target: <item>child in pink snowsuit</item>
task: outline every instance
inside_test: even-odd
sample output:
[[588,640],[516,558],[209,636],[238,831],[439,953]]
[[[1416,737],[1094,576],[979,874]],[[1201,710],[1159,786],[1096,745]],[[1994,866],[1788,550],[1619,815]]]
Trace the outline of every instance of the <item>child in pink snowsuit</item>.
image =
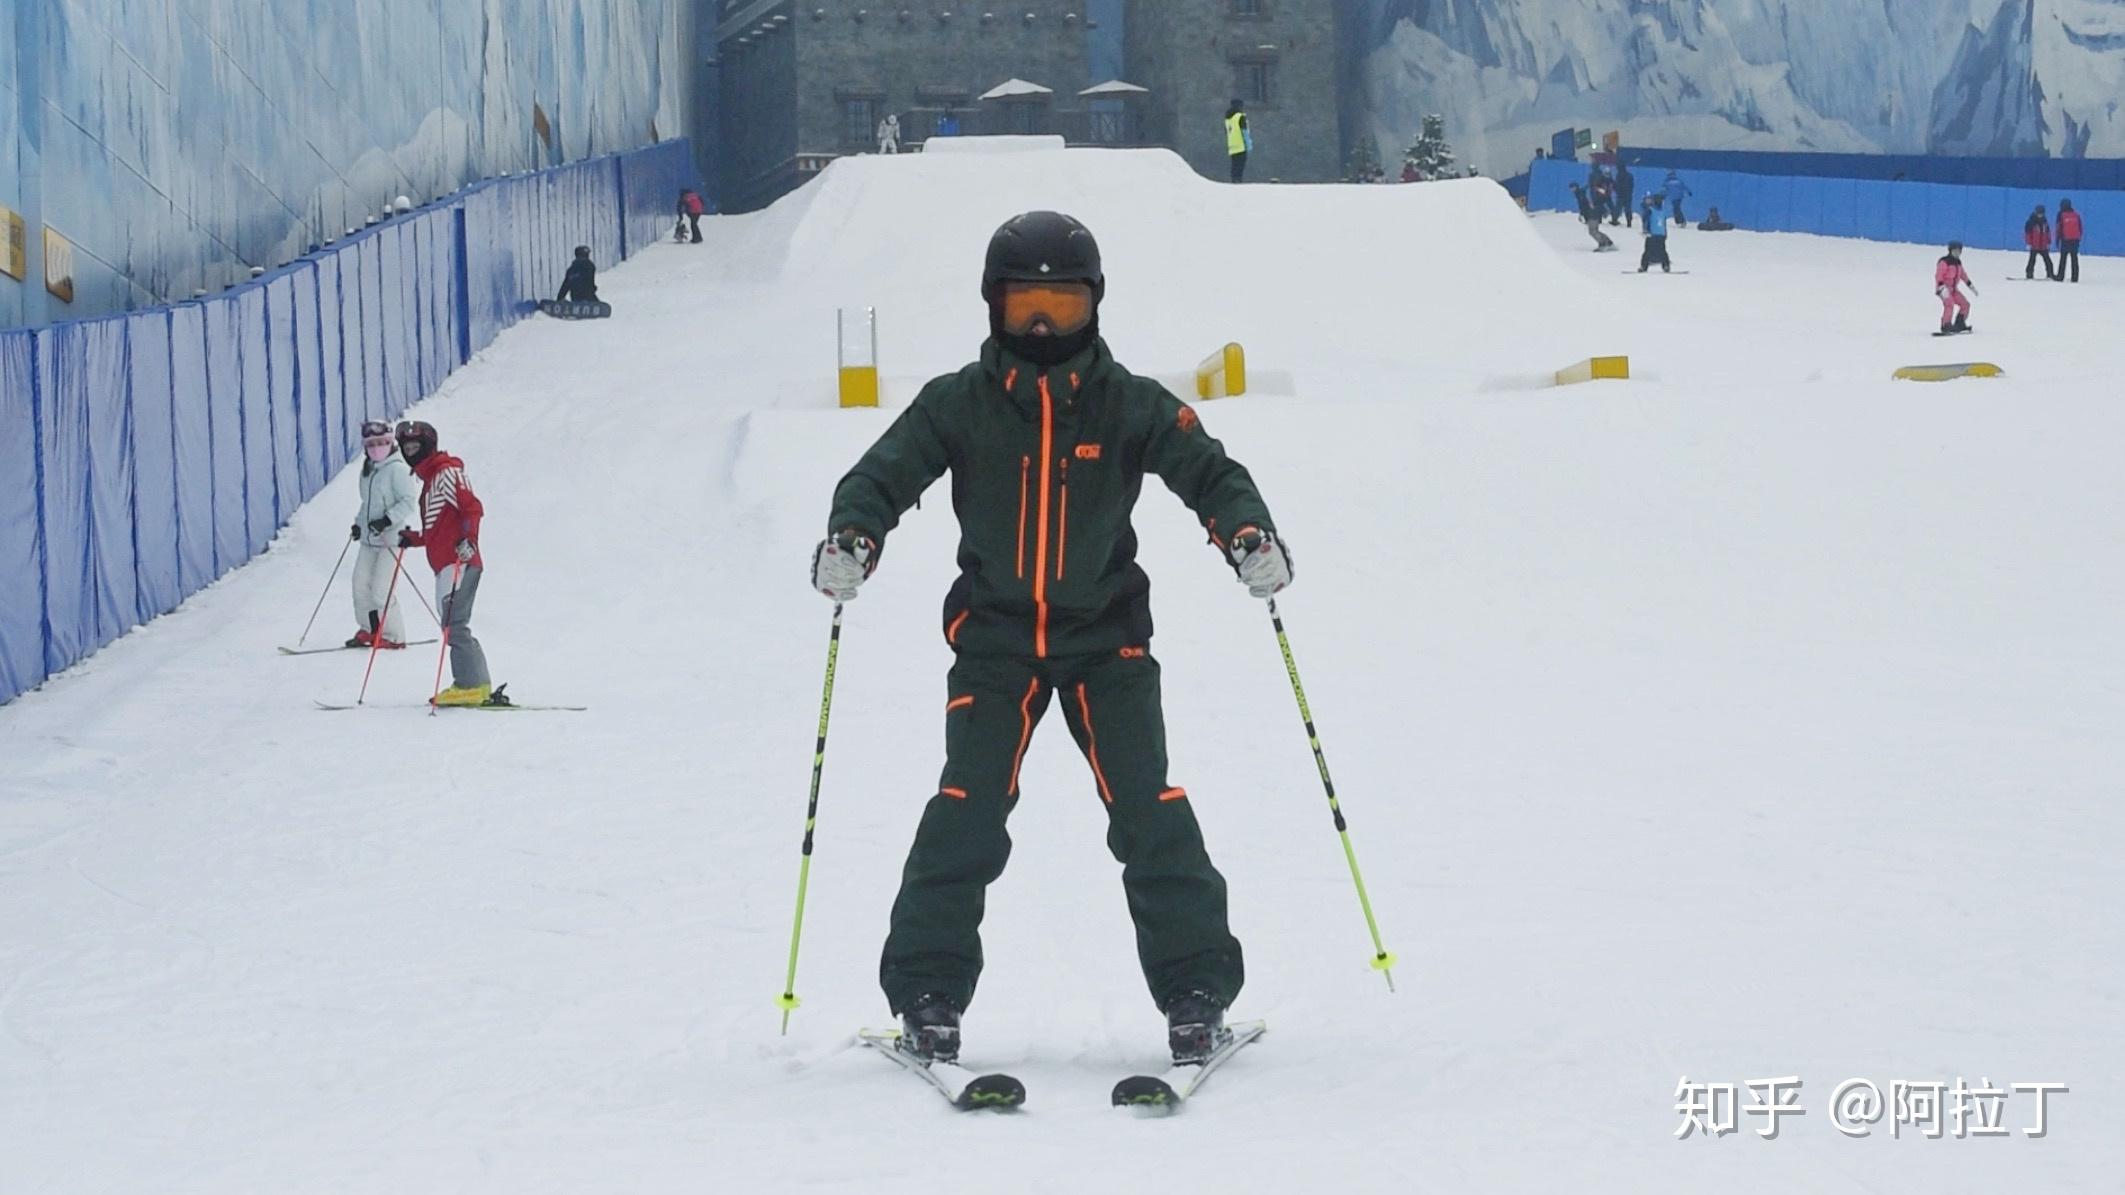
[[1968,330],[1968,315],[1972,305],[1960,291],[1960,286],[1967,283],[1976,294],[1976,288],[1960,260],[1961,242],[1950,242],[1946,255],[1939,259],[1936,269],[1936,292],[1943,304],[1941,327],[1943,333]]

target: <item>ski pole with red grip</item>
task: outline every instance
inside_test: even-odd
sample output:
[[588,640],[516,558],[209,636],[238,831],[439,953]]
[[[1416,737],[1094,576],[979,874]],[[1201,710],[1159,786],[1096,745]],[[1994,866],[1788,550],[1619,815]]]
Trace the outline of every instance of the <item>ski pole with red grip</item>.
[[450,591],[445,599],[440,624],[440,642],[439,655],[434,684],[429,705],[429,715],[433,717],[437,709],[436,701],[440,694],[443,669],[448,657],[451,625],[450,621],[454,615],[454,605],[465,564],[462,559],[454,563]]
[[388,615],[395,592],[395,585],[402,569],[403,555],[406,549],[402,545],[394,555],[394,567],[384,605],[372,634],[371,646],[357,705],[364,701],[377,653],[383,640],[383,628],[387,623]]

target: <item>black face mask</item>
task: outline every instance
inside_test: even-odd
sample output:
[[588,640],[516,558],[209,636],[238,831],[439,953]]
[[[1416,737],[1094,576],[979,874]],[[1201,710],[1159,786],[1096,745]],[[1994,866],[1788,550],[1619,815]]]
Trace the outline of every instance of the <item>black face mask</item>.
[[423,445],[416,441],[401,441],[399,445],[400,453],[409,466],[416,467],[425,459],[428,454]]
[[1015,356],[1033,365],[1044,368],[1055,366],[1077,355],[1098,339],[1099,320],[1097,309],[1084,328],[1066,335],[1023,335],[1010,333],[1004,330],[1000,306],[991,305],[991,331],[999,345]]

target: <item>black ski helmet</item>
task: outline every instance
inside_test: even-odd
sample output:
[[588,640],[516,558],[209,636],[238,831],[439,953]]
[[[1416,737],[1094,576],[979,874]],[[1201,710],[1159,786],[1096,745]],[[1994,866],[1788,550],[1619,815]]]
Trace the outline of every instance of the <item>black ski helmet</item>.
[[437,451],[438,437],[435,429],[430,424],[420,421],[405,421],[397,424],[396,435],[401,454],[409,464],[417,464]]
[[1007,281],[1060,281],[1085,283],[1092,288],[1095,308],[1103,296],[1104,284],[1099,247],[1091,232],[1074,217],[1051,211],[1033,211],[1016,216],[1004,223],[993,235],[988,246],[982,281],[982,296],[994,308],[1000,293],[1000,283]]

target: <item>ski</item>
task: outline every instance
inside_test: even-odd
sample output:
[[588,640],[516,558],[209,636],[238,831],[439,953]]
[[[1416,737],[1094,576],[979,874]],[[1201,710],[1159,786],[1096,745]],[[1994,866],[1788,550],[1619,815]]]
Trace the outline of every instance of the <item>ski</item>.
[[998,1073],[979,1074],[952,1063],[925,1060],[901,1046],[901,1034],[898,1030],[880,1031],[865,1029],[856,1034],[860,1043],[879,1052],[899,1066],[921,1078],[955,1108],[962,1110],[1006,1110],[1018,1108],[1025,1102],[1025,1087],[1016,1077]]
[[1178,1111],[1215,1070],[1241,1049],[1260,1038],[1266,1031],[1266,1023],[1258,1020],[1232,1024],[1226,1027],[1227,1036],[1210,1055],[1199,1062],[1176,1064],[1157,1075],[1138,1074],[1121,1080],[1112,1090],[1113,1106],[1167,1114]]
[[[301,656],[313,654],[323,654],[350,650],[361,651],[371,650],[365,645],[352,647],[343,644],[316,648],[293,648],[282,646],[275,648],[279,653],[288,656]],[[403,646],[408,647],[433,644],[439,641],[435,638],[407,641]]]
[[[438,710],[448,712],[587,712],[588,706],[555,704],[522,704],[511,702],[506,704],[486,704],[469,706],[451,705],[432,706]],[[411,704],[404,703],[382,704],[338,704],[317,700],[314,704],[322,711],[342,711],[360,709],[430,709],[429,703]]]

